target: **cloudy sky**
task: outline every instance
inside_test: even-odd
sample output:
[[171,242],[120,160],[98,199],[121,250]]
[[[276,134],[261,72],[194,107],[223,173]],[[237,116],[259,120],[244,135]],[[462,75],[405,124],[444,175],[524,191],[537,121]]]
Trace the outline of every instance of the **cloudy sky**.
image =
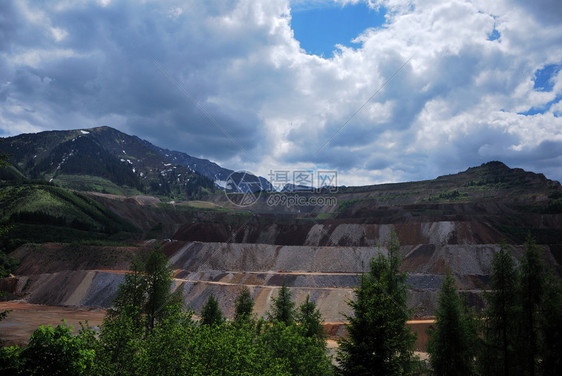
[[106,125],[151,141],[156,145],[212,160],[230,169],[244,169],[266,176],[271,170],[324,169],[338,171],[338,184],[353,185],[418,180],[456,172],[492,160],[546,174],[551,179],[562,180],[562,8],[557,0],[438,1],[396,0],[345,1],[317,0],[231,0],[167,1],[66,0],[48,1],[5,0],[0,2],[0,133],[2,137],[45,130],[87,128]]

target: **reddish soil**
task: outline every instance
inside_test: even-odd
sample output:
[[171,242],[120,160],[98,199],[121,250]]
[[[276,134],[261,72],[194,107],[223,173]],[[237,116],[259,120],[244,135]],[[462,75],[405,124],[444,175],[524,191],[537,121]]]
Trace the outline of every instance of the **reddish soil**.
[[76,333],[80,328],[79,322],[85,323],[87,321],[90,326],[97,326],[101,324],[105,315],[105,310],[101,309],[93,309],[70,307],[62,307],[39,305],[16,301],[0,302],[0,311],[7,310],[11,310],[6,318],[0,322],[0,339],[4,340],[3,346],[20,345],[25,345],[33,333],[40,325],[50,325],[55,326],[61,323],[62,318],[66,320],[67,324],[72,326]]
[[[93,309],[70,307],[49,306],[43,305],[31,304],[19,301],[11,301],[7,302],[0,302],[0,311],[7,310],[12,310],[5,319],[0,322],[0,337],[4,342],[4,346],[19,345],[25,345],[33,333],[40,325],[49,325],[56,326],[63,319],[77,331],[80,329],[80,322],[84,323],[87,321],[92,326],[97,326],[101,324],[105,315],[106,311],[102,309]],[[415,349],[424,351],[427,343],[427,328],[434,323],[434,319],[426,319],[424,320],[414,320],[408,321],[408,325],[417,333],[417,339],[415,345]],[[337,338],[345,334],[345,322],[325,322],[324,326],[331,344],[334,348]]]
[[[427,329],[433,325],[435,321],[434,319],[422,319],[418,320],[408,320],[407,325],[416,333],[417,337],[414,347],[416,351],[425,351],[427,344],[428,338]],[[330,341],[337,341],[338,338],[346,335],[345,322],[324,322],[323,326]]]

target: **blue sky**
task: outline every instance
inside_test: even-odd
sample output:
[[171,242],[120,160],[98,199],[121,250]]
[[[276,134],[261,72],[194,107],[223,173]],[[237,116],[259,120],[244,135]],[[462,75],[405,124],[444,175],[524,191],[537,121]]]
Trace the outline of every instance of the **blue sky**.
[[365,3],[349,4],[345,5],[333,3],[324,3],[318,6],[299,9],[293,9],[292,15],[291,26],[294,32],[295,39],[299,41],[301,47],[309,53],[326,57],[332,57],[337,44],[355,48],[360,46],[352,41],[369,28],[381,27],[385,21],[385,8],[372,9]]
[[534,89],[538,91],[546,91],[548,92],[553,90],[554,84],[553,77],[559,72],[562,67],[561,65],[553,64],[549,64],[537,70],[536,69],[534,80]]
[[[422,0],[210,0],[191,5],[183,0],[116,0],[48,1],[21,0],[0,2],[0,136],[56,129],[78,129],[106,125],[140,137],[159,146],[206,158],[232,169],[244,169],[267,177],[270,171],[337,170],[339,185],[358,185],[427,179],[464,170],[492,160],[541,173],[552,179],[562,180],[562,8],[557,0],[497,0],[492,2],[461,0],[441,2]],[[333,53],[336,43],[343,46]]]
[[[552,92],[554,88],[554,79],[562,67],[561,65],[553,64],[549,64],[535,71],[533,89],[538,92]],[[543,114],[551,109],[552,105],[560,103],[562,99],[562,94],[556,94],[556,96],[551,100],[538,106],[532,106],[529,110],[519,113],[520,115],[529,116],[540,114]],[[562,111],[558,110],[553,112],[554,117],[559,117]]]

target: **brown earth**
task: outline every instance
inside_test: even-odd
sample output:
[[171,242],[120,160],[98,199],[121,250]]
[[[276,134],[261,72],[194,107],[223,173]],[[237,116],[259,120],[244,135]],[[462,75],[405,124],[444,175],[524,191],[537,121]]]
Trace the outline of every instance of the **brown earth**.
[[93,327],[99,326],[103,321],[105,314],[105,310],[97,308],[47,306],[27,303],[22,301],[13,301],[9,302],[0,302],[0,311],[7,310],[11,311],[5,319],[0,322],[0,337],[4,342],[4,346],[21,345],[26,344],[33,332],[41,325],[48,325],[57,326],[64,319],[67,324],[72,326],[76,333],[80,328],[80,322],[87,323]]
[[[103,322],[106,310],[97,308],[73,307],[66,307],[32,304],[21,301],[13,301],[9,302],[0,302],[0,311],[10,310],[9,314],[0,324],[0,334],[5,346],[25,345],[35,329],[42,325],[57,326],[63,320],[74,329],[75,334],[80,330],[80,323],[87,323],[95,329]],[[415,320],[408,321],[408,325],[417,335],[415,346],[416,351],[425,351],[427,340],[427,328],[435,322],[431,319]],[[346,334],[344,321],[338,322],[325,322],[323,325],[329,340],[329,346],[337,348],[337,339]]]

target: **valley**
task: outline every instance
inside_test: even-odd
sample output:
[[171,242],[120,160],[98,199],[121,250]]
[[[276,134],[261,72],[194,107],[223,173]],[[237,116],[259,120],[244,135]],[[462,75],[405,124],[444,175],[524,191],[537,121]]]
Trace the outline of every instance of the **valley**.
[[[47,181],[25,180],[4,175],[0,204],[0,218],[9,229],[3,246],[18,264],[0,284],[8,308],[13,303],[14,311],[0,325],[0,331],[10,333],[9,340],[18,343],[17,333],[29,333],[23,326],[31,326],[56,316],[74,321],[91,315],[91,322],[95,324],[109,307],[134,255],[144,249],[161,245],[174,272],[173,289],[181,292],[183,306],[198,315],[209,296],[215,295],[226,318],[233,319],[235,300],[245,285],[255,302],[254,315],[261,317],[268,311],[282,284],[288,286],[296,303],[300,305],[308,296],[316,303],[331,339],[345,334],[343,324],[352,312],[347,302],[354,298],[353,291],[372,257],[386,253],[391,231],[395,231],[400,242],[401,270],[408,273],[408,306],[413,311],[411,326],[420,333],[419,351],[425,348],[425,331],[415,327],[429,325],[437,307],[438,292],[447,269],[456,277],[460,294],[477,310],[483,308],[482,292],[489,288],[492,258],[502,242],[507,244],[516,258],[520,258],[528,233],[536,239],[546,265],[560,275],[562,258],[562,189],[559,182],[548,180],[543,175],[510,168],[500,162],[491,162],[459,173],[426,181],[301,192],[261,192],[256,202],[248,207],[239,207],[236,200],[243,192],[226,195],[216,187],[207,190],[199,189],[197,198],[136,192],[105,192],[91,185],[85,191],[76,186],[59,186]],[[334,198],[333,205],[297,206],[272,205],[271,197],[282,194],[290,198]]]

